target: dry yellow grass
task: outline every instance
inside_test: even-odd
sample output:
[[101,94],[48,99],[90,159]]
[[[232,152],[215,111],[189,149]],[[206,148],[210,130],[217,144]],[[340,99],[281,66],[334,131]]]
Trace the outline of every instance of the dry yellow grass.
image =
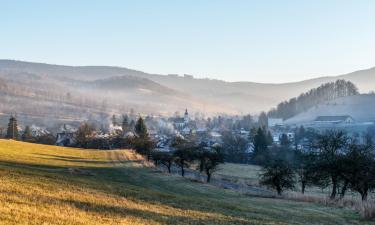
[[359,224],[371,222],[361,221],[360,216],[351,211],[325,207],[319,205],[272,199],[252,198],[206,185],[192,182],[182,178],[159,173],[151,168],[148,168],[142,157],[129,150],[117,150],[111,151],[89,150],[48,146],[4,140],[0,140],[0,217],[0,224]]

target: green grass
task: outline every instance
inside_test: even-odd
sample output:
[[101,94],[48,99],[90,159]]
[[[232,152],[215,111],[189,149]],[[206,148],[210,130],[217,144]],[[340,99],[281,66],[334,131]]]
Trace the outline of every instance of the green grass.
[[39,145],[5,140],[0,140],[0,217],[0,224],[344,224],[375,224],[371,222],[362,220],[358,214],[350,210],[329,207],[308,203],[296,202],[278,199],[271,199],[250,197],[204,184],[198,183],[176,176],[161,173],[148,166],[141,157],[129,150],[116,150],[110,151],[88,150]]

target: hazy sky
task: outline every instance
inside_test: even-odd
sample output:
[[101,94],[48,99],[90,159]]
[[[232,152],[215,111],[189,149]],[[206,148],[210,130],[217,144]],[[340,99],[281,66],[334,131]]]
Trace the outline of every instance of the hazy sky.
[[280,0],[276,1],[264,0],[255,1],[247,0],[135,0],[131,1],[119,0],[94,1],[90,0],[33,1],[23,0],[0,0],[0,59],[13,59],[71,65],[116,65],[160,74],[179,73],[193,74],[198,77],[207,77],[233,81],[284,82],[300,80],[325,75],[335,75],[375,66],[375,0],[336,0],[330,0]]

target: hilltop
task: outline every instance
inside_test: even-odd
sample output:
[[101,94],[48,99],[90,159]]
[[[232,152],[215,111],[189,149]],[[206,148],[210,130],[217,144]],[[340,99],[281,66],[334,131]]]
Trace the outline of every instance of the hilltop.
[[175,176],[163,174],[154,169],[138,155],[130,150],[114,150],[108,151],[67,148],[34,144],[7,140],[0,140],[0,200],[2,204],[0,208],[0,218],[1,224],[116,224],[184,224],[324,224],[367,224],[353,211],[322,206],[310,203],[295,202],[278,199],[271,199],[252,197],[214,187],[210,185],[195,182]]

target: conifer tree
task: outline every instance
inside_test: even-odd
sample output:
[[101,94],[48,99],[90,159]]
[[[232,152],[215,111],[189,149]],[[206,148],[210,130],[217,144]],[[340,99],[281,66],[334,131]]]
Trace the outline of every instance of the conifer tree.
[[112,119],[112,124],[113,126],[117,126],[118,125],[116,116],[117,115],[113,114]]
[[135,125],[135,131],[138,136],[142,138],[144,138],[148,136],[148,133],[146,125],[142,117],[140,117],[137,121]]
[[22,135],[22,140],[27,142],[31,142],[33,139],[33,135],[32,137],[31,131],[29,126],[26,126],[23,134]]
[[18,139],[18,134],[17,121],[15,117],[13,116],[11,116],[9,120],[7,131],[7,136],[5,136],[9,139],[16,139],[14,140]]
[[127,131],[129,127],[129,124],[128,117],[126,114],[122,116],[122,128],[123,132]]

